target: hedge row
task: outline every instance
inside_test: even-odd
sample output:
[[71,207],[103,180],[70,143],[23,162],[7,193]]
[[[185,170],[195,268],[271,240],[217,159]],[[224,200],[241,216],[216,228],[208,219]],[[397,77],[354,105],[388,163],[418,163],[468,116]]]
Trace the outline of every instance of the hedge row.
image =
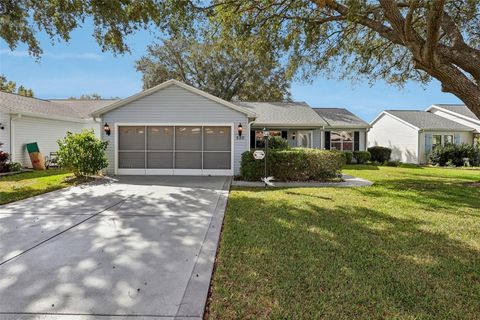
[[[268,150],[267,165],[268,171],[266,176],[273,176],[276,181],[322,181],[338,177],[342,168],[345,164],[345,157],[341,152],[303,148],[295,148],[284,150]],[[264,175],[264,160],[255,160],[253,156],[253,151],[247,151],[242,154],[241,167],[241,175],[244,180],[257,181],[261,179]]]

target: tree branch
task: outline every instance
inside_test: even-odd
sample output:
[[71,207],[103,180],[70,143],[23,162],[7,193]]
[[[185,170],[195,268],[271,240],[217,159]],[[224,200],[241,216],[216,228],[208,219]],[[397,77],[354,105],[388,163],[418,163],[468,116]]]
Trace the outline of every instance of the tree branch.
[[445,4],[445,0],[437,0],[431,3],[429,13],[427,19],[427,33],[425,46],[424,57],[423,57],[425,62],[435,64],[434,57],[438,45],[440,25],[442,20],[444,6]]

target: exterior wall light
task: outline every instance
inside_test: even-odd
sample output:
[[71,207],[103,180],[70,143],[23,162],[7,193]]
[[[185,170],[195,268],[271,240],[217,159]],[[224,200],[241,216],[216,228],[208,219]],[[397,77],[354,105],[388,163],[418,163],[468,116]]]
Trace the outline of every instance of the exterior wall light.
[[240,122],[237,128],[238,136],[241,137],[243,132],[243,127],[241,123]]
[[110,136],[111,132],[110,125],[109,127],[108,123],[105,123],[104,126],[104,131],[107,136]]
[[292,140],[295,140],[296,135],[295,131],[293,132],[292,133]]

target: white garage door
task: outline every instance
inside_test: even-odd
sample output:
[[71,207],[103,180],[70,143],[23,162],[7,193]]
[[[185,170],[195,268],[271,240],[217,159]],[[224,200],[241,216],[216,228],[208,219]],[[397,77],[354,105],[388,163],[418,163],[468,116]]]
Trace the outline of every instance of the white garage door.
[[117,147],[117,174],[178,175],[233,175],[232,125],[227,125],[147,125],[143,126],[118,126]]

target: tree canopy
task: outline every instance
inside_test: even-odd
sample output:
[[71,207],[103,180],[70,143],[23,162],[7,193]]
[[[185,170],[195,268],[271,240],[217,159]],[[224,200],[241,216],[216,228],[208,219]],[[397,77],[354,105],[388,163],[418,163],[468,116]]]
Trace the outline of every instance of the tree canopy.
[[183,39],[165,40],[160,44],[149,45],[147,55],[138,60],[136,66],[138,71],[143,73],[144,90],[173,78],[227,100],[283,101],[290,99],[290,83],[285,71],[281,66],[275,54],[270,52],[266,55],[262,55],[249,49],[249,46],[226,46],[212,39],[202,41]]
[[[42,53],[35,33],[42,29],[53,39],[62,39],[68,41],[71,31],[89,18],[93,21],[95,38],[103,49],[121,53],[129,49],[124,38],[139,28],[146,28],[153,24],[157,29],[176,37],[180,35],[187,39],[198,28],[208,24],[211,32],[221,35],[222,42],[233,47],[249,43],[253,52],[277,51],[286,57],[280,61],[288,66],[289,74],[299,76],[307,80],[324,73],[338,77],[367,78],[371,80],[384,79],[391,83],[401,85],[409,80],[426,82],[435,77],[441,84],[443,91],[452,93],[462,100],[480,118],[480,5],[478,0],[449,1],[445,0],[265,0],[132,0],[104,1],[0,0],[0,35],[13,50],[18,43],[26,43],[31,53],[38,56]],[[257,39],[258,43],[248,42],[248,39]]]
[[71,100],[99,100],[103,99],[102,96],[96,93],[91,93],[93,94],[83,94],[77,98],[77,97],[72,96],[67,99]]
[[20,85],[17,90],[17,86],[16,82],[8,80],[5,75],[0,75],[0,91],[11,93],[16,93],[23,96],[29,97],[33,97],[34,93],[32,89],[28,89],[21,85]]
[[401,85],[410,80],[426,82],[435,77],[441,84],[443,91],[452,93],[462,100],[480,118],[480,12],[478,0],[451,1],[439,0],[409,0],[405,1],[385,0],[374,1],[356,0],[268,0],[260,2],[253,0],[229,0],[225,1],[215,1],[201,7],[193,5],[196,10],[210,16],[211,20],[222,25],[223,37],[234,43],[238,37],[259,37],[271,47],[282,50],[288,57],[289,70],[308,80],[320,73],[341,77],[366,78],[372,81],[383,79],[391,83]]

